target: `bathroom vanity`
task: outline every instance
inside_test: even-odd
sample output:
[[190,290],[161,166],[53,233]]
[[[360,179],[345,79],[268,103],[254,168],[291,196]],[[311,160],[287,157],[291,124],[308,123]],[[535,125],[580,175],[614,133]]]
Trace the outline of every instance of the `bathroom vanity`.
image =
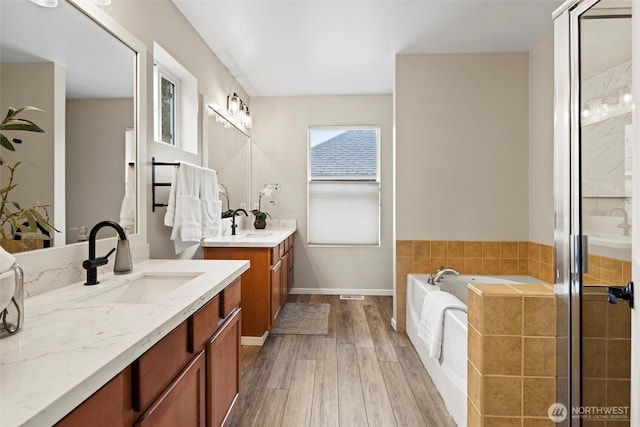
[[0,347],[0,425],[4,425],[118,426],[179,425],[218,426],[222,424],[239,391],[241,303],[240,298],[241,276],[250,267],[247,261],[151,260],[136,264],[133,274],[117,276],[110,274],[99,277],[101,283],[92,287],[76,283],[25,300],[25,327],[19,334],[2,340]]
[[224,236],[213,239],[207,239],[203,241],[205,259],[220,259],[249,260],[251,265],[249,270],[243,275],[242,284],[242,307],[243,311],[242,334],[242,343],[246,345],[262,345],[268,334],[272,328],[293,284],[294,276],[294,234],[296,230],[295,226],[289,226],[282,229],[248,230],[240,230],[237,236]]

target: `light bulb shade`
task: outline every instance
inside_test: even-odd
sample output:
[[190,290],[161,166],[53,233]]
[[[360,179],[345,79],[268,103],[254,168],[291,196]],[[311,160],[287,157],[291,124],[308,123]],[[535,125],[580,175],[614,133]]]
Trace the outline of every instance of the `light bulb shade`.
[[58,5],[58,0],[29,0],[32,2],[40,6],[45,7],[57,7]]
[[235,115],[239,111],[240,107],[240,98],[235,94],[233,95],[228,97],[228,107],[227,107],[230,112]]
[[247,108],[246,114],[243,119],[243,123],[245,127],[245,128],[250,129],[252,126],[252,118]]

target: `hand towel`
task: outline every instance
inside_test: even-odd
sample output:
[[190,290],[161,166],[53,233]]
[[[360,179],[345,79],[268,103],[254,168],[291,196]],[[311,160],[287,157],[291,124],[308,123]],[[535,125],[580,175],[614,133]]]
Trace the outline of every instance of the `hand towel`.
[[201,168],[200,175],[200,193],[202,213],[202,238],[215,237],[218,233],[221,224],[222,202],[219,200],[217,172],[211,169]]
[[164,218],[164,225],[167,226],[172,227],[174,223],[175,218],[176,198],[176,194],[178,185],[177,181],[178,177],[178,173],[179,167],[175,167],[172,171],[171,181],[166,212]]
[[458,309],[467,312],[467,306],[450,293],[438,290],[433,290],[426,295],[423,303],[420,320],[418,335],[425,343],[429,350],[429,356],[439,360],[441,354],[442,340],[444,324],[444,315],[447,309]]
[[[184,162],[180,162],[177,173],[177,177],[175,181],[175,187],[172,179],[172,192],[175,191],[174,202],[174,209],[173,228],[170,239],[174,241],[175,245],[176,255],[182,252],[187,248],[200,243],[202,236],[202,216],[201,205],[199,195],[200,167]],[[165,225],[168,219],[166,214],[165,219]]]

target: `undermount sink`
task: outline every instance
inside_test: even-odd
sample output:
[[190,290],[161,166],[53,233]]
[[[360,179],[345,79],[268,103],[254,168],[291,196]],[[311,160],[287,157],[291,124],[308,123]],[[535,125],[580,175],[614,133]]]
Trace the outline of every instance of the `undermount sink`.
[[84,295],[74,300],[74,302],[93,303],[112,303],[139,304],[152,303],[157,301],[165,295],[183,285],[202,274],[199,272],[190,272],[186,273],[174,272],[165,273],[151,272],[146,272],[130,279],[125,276],[115,276],[92,287],[89,295]]

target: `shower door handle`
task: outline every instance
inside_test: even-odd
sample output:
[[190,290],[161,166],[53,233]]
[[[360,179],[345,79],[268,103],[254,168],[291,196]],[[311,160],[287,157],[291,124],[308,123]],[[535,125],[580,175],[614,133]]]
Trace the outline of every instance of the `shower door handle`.
[[612,304],[617,304],[617,300],[620,298],[626,301],[631,309],[635,308],[634,307],[634,302],[633,281],[630,281],[626,287],[607,287],[608,302]]
[[573,271],[576,273],[588,273],[588,235],[572,235],[573,253]]

